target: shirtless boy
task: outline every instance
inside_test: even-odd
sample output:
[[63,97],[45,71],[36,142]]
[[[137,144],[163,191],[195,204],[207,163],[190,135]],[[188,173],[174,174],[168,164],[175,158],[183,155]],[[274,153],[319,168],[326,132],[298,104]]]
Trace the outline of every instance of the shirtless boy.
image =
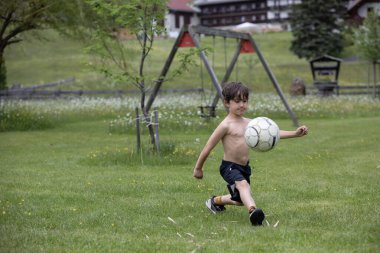
[[[194,177],[198,179],[203,179],[203,166],[210,153],[221,139],[224,151],[223,159],[220,168],[220,174],[227,183],[230,194],[219,196],[214,196],[206,201],[206,205],[209,210],[214,213],[220,212],[225,210],[225,205],[244,205],[248,210],[251,223],[255,226],[262,225],[265,215],[263,211],[257,207],[255,202],[251,194],[250,181],[251,169],[249,165],[249,147],[246,145],[244,137],[245,128],[251,119],[245,118],[244,115],[248,107],[249,89],[240,82],[232,82],[225,85],[222,92],[224,99],[224,104],[229,110],[228,114],[212,133],[200,154],[194,169]],[[307,126],[302,126],[293,131],[280,131],[280,138],[282,139],[305,136],[308,132]]]

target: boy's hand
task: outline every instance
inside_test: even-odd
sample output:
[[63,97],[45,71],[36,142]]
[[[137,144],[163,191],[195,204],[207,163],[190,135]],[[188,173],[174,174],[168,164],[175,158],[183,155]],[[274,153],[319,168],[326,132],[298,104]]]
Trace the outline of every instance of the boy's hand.
[[202,169],[199,169],[195,168],[194,171],[193,176],[198,179],[202,179],[203,177],[203,173]]
[[303,126],[300,127],[296,129],[296,136],[301,137],[308,134],[308,127],[303,125]]

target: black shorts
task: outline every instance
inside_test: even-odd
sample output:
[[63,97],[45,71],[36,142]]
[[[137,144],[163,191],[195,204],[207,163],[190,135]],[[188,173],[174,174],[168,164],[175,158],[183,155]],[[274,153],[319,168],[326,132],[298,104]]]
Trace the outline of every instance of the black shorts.
[[251,168],[248,162],[246,166],[241,165],[231,162],[223,160],[220,166],[220,173],[223,178],[228,184],[227,186],[229,191],[231,195],[231,199],[235,201],[241,202],[240,195],[238,191],[235,187],[235,182],[245,180],[250,184]]

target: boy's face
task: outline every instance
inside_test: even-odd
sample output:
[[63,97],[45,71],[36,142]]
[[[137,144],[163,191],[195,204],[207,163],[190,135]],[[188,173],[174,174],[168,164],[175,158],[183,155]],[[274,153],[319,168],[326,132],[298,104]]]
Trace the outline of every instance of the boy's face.
[[235,97],[235,98],[227,102],[228,101],[225,101],[225,105],[228,109],[229,107],[229,112],[239,116],[243,116],[246,111],[248,107],[248,99],[241,97]]

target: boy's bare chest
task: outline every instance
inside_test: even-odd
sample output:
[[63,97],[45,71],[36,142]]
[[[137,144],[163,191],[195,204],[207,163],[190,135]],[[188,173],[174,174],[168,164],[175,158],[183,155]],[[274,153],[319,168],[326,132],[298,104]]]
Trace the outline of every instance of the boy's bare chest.
[[238,123],[233,123],[235,124],[230,124],[229,128],[227,132],[227,138],[240,138],[244,136],[245,128],[246,124]]
[[230,120],[226,122],[227,130],[225,135],[223,139],[232,141],[232,140],[236,141],[241,139],[245,137],[244,136],[245,129],[248,123],[248,121],[244,119],[240,119],[236,120]]
[[227,136],[230,136],[232,138],[239,138],[244,136],[244,128],[233,128],[229,130]]
[[234,154],[241,154],[239,155],[245,154],[246,150],[245,139],[244,140],[245,125],[243,124],[240,124],[236,125],[231,125],[226,135],[224,136],[223,141],[223,145],[225,150],[225,154],[229,157],[235,161],[237,159]]

